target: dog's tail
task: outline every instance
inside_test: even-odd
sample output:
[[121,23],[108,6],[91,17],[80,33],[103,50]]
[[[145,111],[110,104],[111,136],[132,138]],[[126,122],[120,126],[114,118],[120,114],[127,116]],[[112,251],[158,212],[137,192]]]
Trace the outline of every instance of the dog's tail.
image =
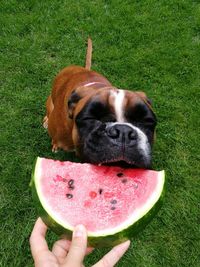
[[92,54],[92,41],[89,37],[88,39],[87,50],[86,59],[85,68],[88,70],[92,69],[91,68]]

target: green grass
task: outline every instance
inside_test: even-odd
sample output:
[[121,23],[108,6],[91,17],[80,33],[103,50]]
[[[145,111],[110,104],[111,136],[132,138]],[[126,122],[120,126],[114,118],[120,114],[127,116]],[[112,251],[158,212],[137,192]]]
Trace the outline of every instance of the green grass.
[[[199,177],[200,147],[199,143],[200,113],[200,5],[198,1],[170,0],[111,1],[101,0],[61,1],[57,0],[37,1],[24,1],[10,0],[1,2],[1,67],[0,114],[0,146],[1,150],[0,175],[0,267],[12,266],[27,267],[33,265],[28,242],[30,233],[37,216],[32,200],[29,184],[33,163],[37,155],[61,159],[75,159],[73,155],[65,154],[61,152],[56,155],[51,153],[50,139],[42,127],[41,123],[45,110],[44,104],[51,87],[52,81],[58,71],[69,64],[84,65],[87,36],[91,36],[93,40],[93,69],[105,75],[115,86],[136,90],[144,90],[153,101],[159,122],[157,129],[157,139],[154,149],[154,169],[166,169],[167,181],[167,191],[165,203],[159,214],[146,229],[133,238],[130,249],[116,266],[157,267],[200,266],[200,194]],[[90,266],[104,255],[107,250],[98,249],[86,258],[85,265]],[[49,233],[48,237],[50,244],[56,238],[53,233]]]

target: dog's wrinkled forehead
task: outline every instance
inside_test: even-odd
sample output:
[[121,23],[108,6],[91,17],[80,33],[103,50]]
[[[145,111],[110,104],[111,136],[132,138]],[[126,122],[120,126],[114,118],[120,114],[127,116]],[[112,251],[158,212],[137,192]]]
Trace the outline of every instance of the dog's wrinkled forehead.
[[135,114],[139,117],[145,116],[149,114],[148,113],[152,115],[153,113],[150,102],[146,96],[145,93],[141,92],[132,92],[127,90],[111,88],[110,90],[103,91],[99,92],[90,99],[91,112],[95,112],[97,115],[100,114],[103,109],[105,113],[106,111],[111,114],[115,117],[115,121],[122,123],[127,122],[129,116]]
[[124,110],[127,100],[125,97],[125,91],[118,89],[119,90],[111,91],[109,97],[110,105],[113,109],[114,113],[116,117],[116,121],[120,122],[124,122],[125,121],[124,114]]

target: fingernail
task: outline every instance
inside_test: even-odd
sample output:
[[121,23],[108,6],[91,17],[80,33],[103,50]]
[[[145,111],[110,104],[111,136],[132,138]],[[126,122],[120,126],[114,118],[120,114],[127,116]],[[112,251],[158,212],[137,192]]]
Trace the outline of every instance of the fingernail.
[[125,241],[125,242],[120,244],[119,246],[118,244],[118,249],[121,250],[127,250],[130,245],[130,240],[129,240]]
[[77,225],[74,230],[74,237],[82,237],[84,235],[85,229],[83,225]]

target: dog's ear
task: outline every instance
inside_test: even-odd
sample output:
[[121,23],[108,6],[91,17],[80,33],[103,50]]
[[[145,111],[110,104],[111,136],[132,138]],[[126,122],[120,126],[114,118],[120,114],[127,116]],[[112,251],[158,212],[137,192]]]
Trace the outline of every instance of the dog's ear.
[[94,91],[90,89],[92,88],[81,86],[83,87],[79,87],[73,91],[72,92],[70,98],[69,96],[68,105],[68,114],[70,119],[73,119],[73,114],[75,109],[78,102],[85,97],[88,97],[94,93]]
[[141,99],[151,107],[152,107],[152,100],[148,98],[146,94],[142,91],[138,91],[136,92],[135,92]]
[[73,91],[68,101],[68,115],[70,119],[73,119],[73,113],[76,105],[81,98],[81,96],[75,91]]

